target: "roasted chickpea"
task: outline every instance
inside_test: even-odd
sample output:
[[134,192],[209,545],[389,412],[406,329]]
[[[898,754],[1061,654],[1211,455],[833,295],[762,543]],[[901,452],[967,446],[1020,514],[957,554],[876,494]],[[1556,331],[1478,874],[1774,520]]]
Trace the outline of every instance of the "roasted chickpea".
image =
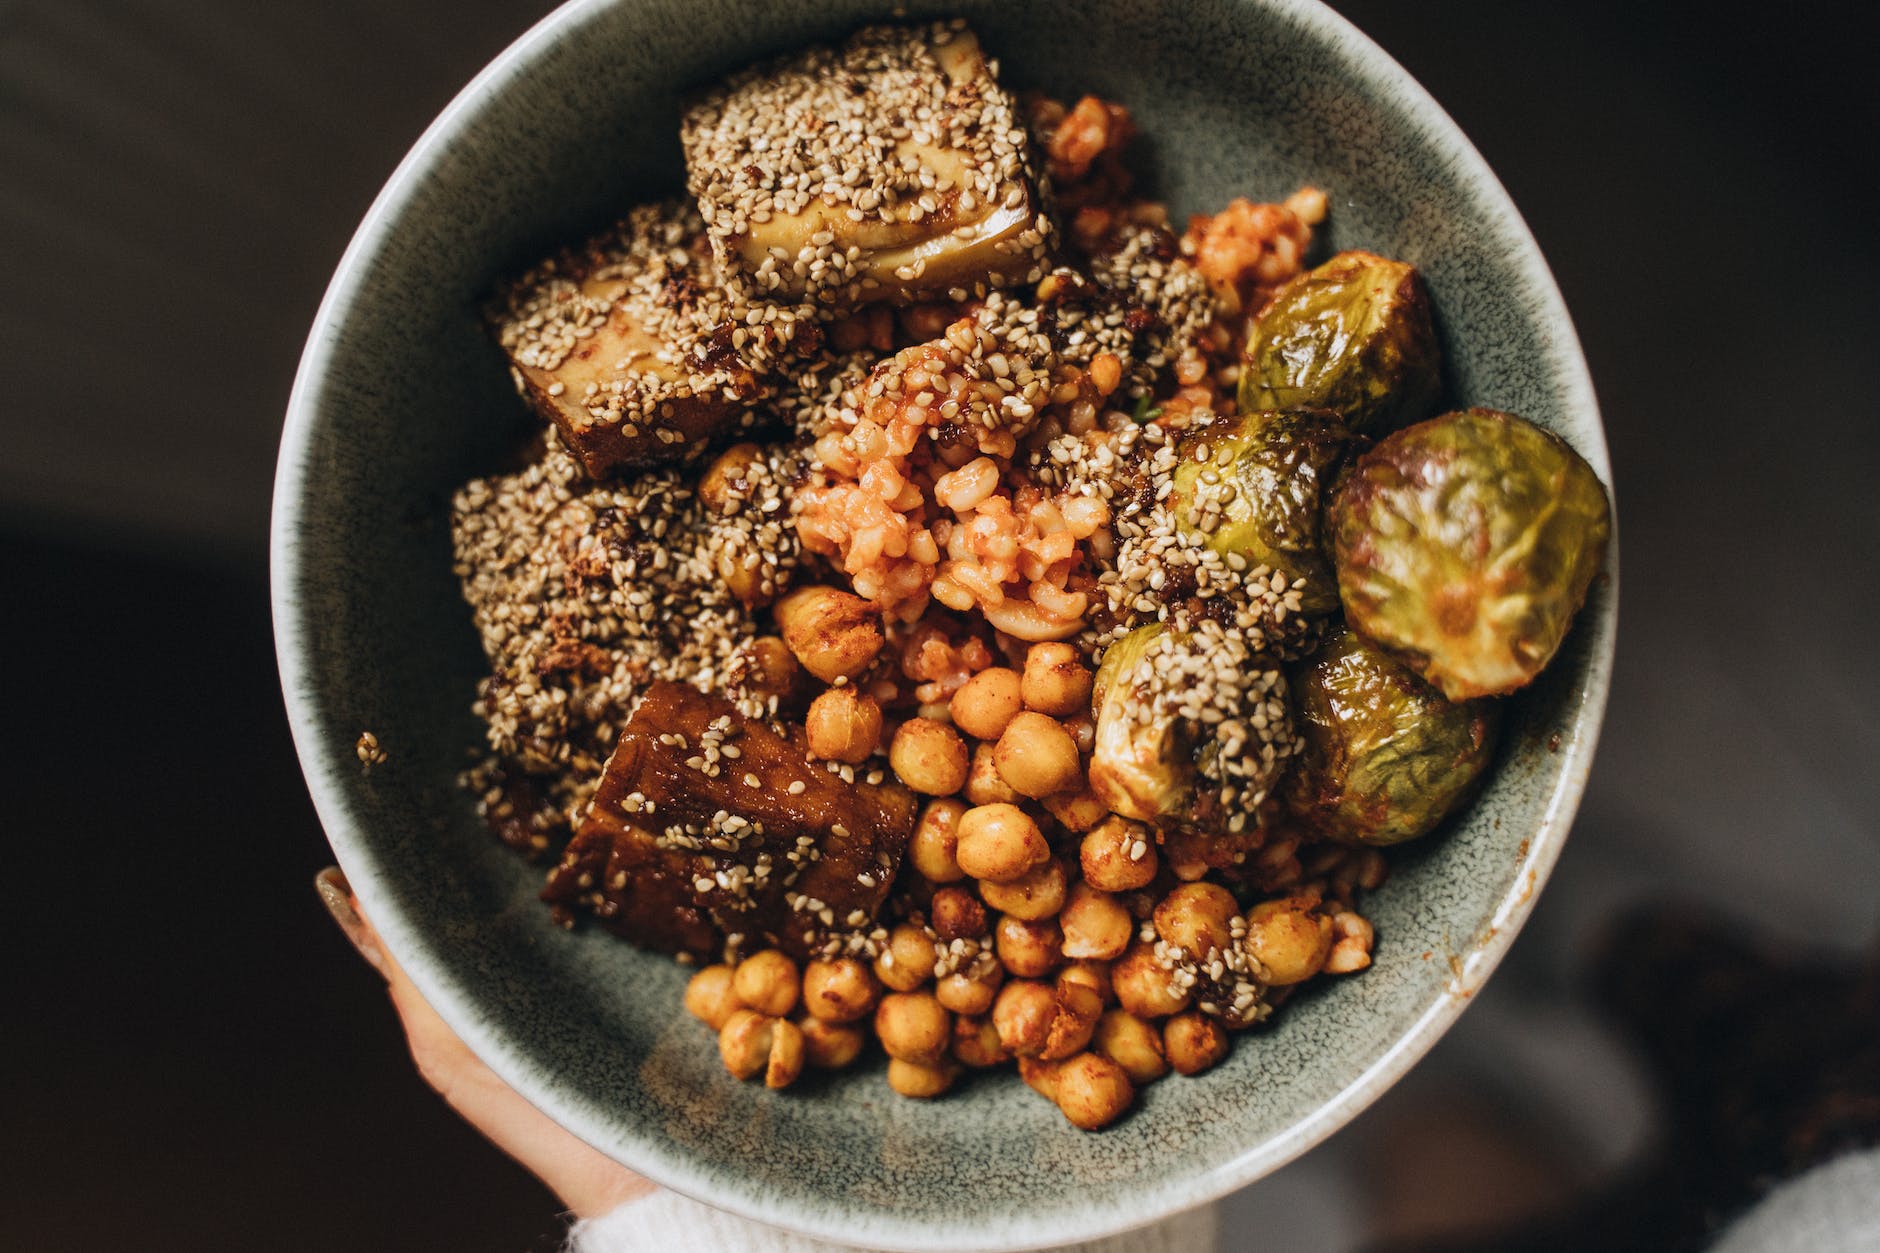
[[1055,1099],[1059,1108],[1072,1123],[1083,1130],[1097,1130],[1112,1122],[1127,1110],[1133,1099],[1134,1090],[1126,1073],[1117,1063],[1098,1054],[1085,1052],[1065,1060],[1058,1069],[1055,1082]]
[[1084,779],[1080,758],[1074,741],[1061,725],[1047,715],[1026,711],[1014,716],[998,739],[994,757],[999,774],[1016,791],[1025,797],[1040,798],[1064,791],[1083,790]]
[[1160,867],[1153,831],[1143,823],[1113,815],[1102,820],[1086,834],[1080,848],[1080,859],[1084,880],[1097,889],[1114,893],[1140,889],[1153,881]]
[[854,765],[864,761],[878,748],[882,730],[882,713],[879,704],[871,697],[847,685],[824,690],[810,705],[806,719],[806,730],[810,751],[818,757]]
[[804,1043],[801,1031],[788,1020],[769,1017],[749,1009],[735,1011],[720,1032],[719,1044],[721,1057],[728,1071],[739,1079],[749,1079],[764,1073],[767,1086],[779,1089],[794,1081],[801,1072],[804,1059]]
[[1012,1055],[1003,1046],[990,1016],[986,1014],[956,1016],[953,1027],[952,1054],[955,1059],[973,1068],[987,1068],[1010,1060]]
[[797,968],[788,956],[776,950],[764,950],[743,960],[736,968],[733,987],[741,1004],[775,1019],[783,1017],[797,1004],[800,984]]
[[1153,1024],[1120,1009],[1112,1009],[1102,1015],[1093,1038],[1093,1049],[1118,1064],[1136,1086],[1140,1087],[1163,1077],[1169,1069],[1162,1032]]
[[1190,850],[1165,846],[1165,863],[1173,876],[1183,882],[1196,882],[1206,877],[1210,869],[1206,860],[1198,856],[1190,855]]
[[727,547],[718,551],[718,559],[712,562],[719,578],[724,580],[724,589],[752,608],[761,608],[776,598],[776,577],[761,563],[748,566]]
[[1251,854],[1246,864],[1258,877],[1260,882],[1268,884],[1275,890],[1293,887],[1304,877],[1304,869],[1298,853],[1301,842],[1297,836],[1281,836],[1268,839],[1258,851]]
[[958,1073],[958,1066],[949,1059],[942,1058],[931,1063],[922,1063],[891,1057],[887,1069],[887,1079],[890,1087],[899,1095],[914,1099],[930,1099],[944,1094],[952,1085]]
[[1096,722],[1089,712],[1061,719],[1061,724],[1069,735],[1081,754],[1089,755],[1094,749],[1096,736]]
[[922,813],[909,844],[908,854],[919,873],[933,883],[950,883],[966,877],[957,862],[957,831],[960,818],[967,810],[967,806],[953,798],[940,798],[929,802]]
[[1057,1077],[1063,1063],[1027,1056],[1021,1056],[1016,1059],[1017,1068],[1023,1081],[1036,1092],[1055,1103],[1057,1090]]
[[952,727],[933,719],[917,717],[905,721],[895,733],[889,749],[889,762],[896,775],[913,791],[935,796],[948,796],[959,791],[966,781],[969,767],[969,757],[964,741]]
[[729,1073],[741,1080],[747,1080],[762,1072],[768,1064],[772,1036],[770,1025],[773,1020],[750,1009],[740,1009],[731,1014],[719,1032],[719,1047],[722,1061]]
[[973,750],[964,792],[966,800],[976,806],[998,803],[1013,803],[1021,798],[1006,782],[995,765],[995,748],[992,744],[980,743]]
[[806,1011],[816,1018],[837,1023],[850,1023],[860,1019],[873,1009],[881,992],[880,985],[866,965],[852,957],[826,961],[812,961],[803,969],[802,994]]
[[1333,919],[1314,911],[1312,898],[1295,895],[1257,903],[1246,915],[1245,951],[1266,970],[1269,985],[1288,986],[1308,980],[1325,967],[1336,938]]
[[1039,1055],[1044,1050],[1057,1014],[1056,992],[1052,985],[1030,979],[1018,979],[1005,984],[998,994],[992,1012],[992,1019],[1001,1043],[1006,1050],[1019,1057]]
[[1085,959],[1068,963],[1059,974],[1059,980],[1082,983],[1097,993],[1101,1002],[1106,1005],[1112,1004],[1115,1000],[1111,974],[1111,962]]
[[1082,982],[1060,979],[1055,986],[1033,981],[1015,981],[1001,990],[991,1013],[1002,1044],[1018,1056],[1038,1056],[1048,1060],[1064,1059],[1086,1047],[1102,1012],[1102,1000],[1096,991]]
[[892,993],[882,999],[875,1016],[875,1034],[890,1057],[921,1063],[931,1063],[940,1057],[951,1041],[951,1019],[947,1012],[930,993]]
[[[763,461],[763,452],[756,444],[743,443],[727,449],[701,478],[698,489],[699,499],[716,515],[736,512],[739,498],[733,492],[748,489],[751,470]],[[747,606],[757,607],[768,603],[775,598],[778,588],[773,571],[760,564],[746,565],[734,551],[721,550],[714,564],[716,571],[728,590]]]
[[[696,489],[697,500],[712,514],[726,514],[735,508],[745,489],[739,482],[764,461],[764,450],[756,443],[741,442],[725,448],[699,478]],[[740,495],[734,496],[734,488]]]
[[1232,894],[1216,883],[1197,882],[1183,884],[1172,890],[1156,907],[1154,917],[1155,929],[1160,938],[1194,958],[1203,959],[1212,951],[1228,951],[1235,944],[1231,929],[1239,908]]
[[760,636],[748,640],[740,649],[742,661],[742,687],[751,694],[761,698],[772,697],[782,700],[790,696],[801,673],[801,667],[785,642],[779,636]]
[[988,916],[985,905],[968,889],[957,887],[946,887],[934,891],[929,908],[930,924],[939,940],[945,942],[966,939],[977,939],[987,934]]
[[853,1063],[865,1047],[868,1038],[866,1030],[858,1025],[832,1022],[821,1018],[806,1017],[797,1024],[803,1038],[805,1058],[809,1065],[826,1070],[842,1069]]
[[1169,990],[1171,972],[1156,959],[1152,945],[1138,940],[1124,956],[1111,967],[1112,980],[1117,1002],[1122,1008],[1139,1017],[1149,1019],[1163,1018],[1186,1009],[1191,999],[1189,992],[1173,993]]
[[1090,958],[1109,960],[1119,957],[1126,951],[1136,932],[1136,926],[1126,907],[1113,896],[1091,887],[1088,883],[1080,882],[1072,886],[1058,919],[1063,935],[1063,952],[1066,957],[1076,959]]
[[937,959],[934,941],[920,927],[905,922],[892,929],[887,943],[876,960],[874,970],[878,979],[891,990],[904,993],[912,992],[932,978]]
[[1082,981],[1060,977],[1055,988],[1056,1013],[1041,1056],[1048,1060],[1062,1059],[1083,1050],[1089,1043],[1103,1011],[1102,997]]
[[1370,922],[1354,912],[1341,910],[1332,919],[1337,937],[1324,969],[1329,973],[1337,974],[1354,973],[1371,965],[1371,952],[1374,940],[1374,928]]
[[960,819],[957,828],[956,860],[964,872],[981,881],[1006,882],[1019,878],[1048,859],[1049,847],[1035,822],[1014,804],[997,803],[968,809]]
[[1367,892],[1377,890],[1388,879],[1389,865],[1381,851],[1375,848],[1361,849],[1345,849],[1346,858],[1334,872],[1335,880],[1344,886],[1347,892],[1355,888]]
[[1008,916],[1025,921],[1037,921],[1055,916],[1064,906],[1067,891],[1066,874],[1062,864],[1053,858],[1017,879],[1004,883],[989,881],[981,883],[980,892],[988,906]]
[[1086,788],[1082,791],[1060,793],[1044,798],[1041,803],[1051,816],[1069,831],[1082,833],[1092,829],[1110,815],[1109,807]]
[[775,605],[775,616],[784,641],[806,670],[825,683],[852,678],[866,670],[881,650],[884,640],[875,606],[859,596],[827,586],[811,586],[795,590]]
[[984,1015],[991,1009],[1004,976],[1003,969],[996,961],[976,962],[971,969],[959,971],[937,980],[934,993],[936,998],[948,1012],[967,1015]]
[[1032,644],[1026,656],[1021,682],[1021,697],[1025,708],[1057,717],[1063,717],[1089,711],[1093,675],[1076,648],[1060,641]]
[[1018,673],[1006,667],[991,667],[976,674],[957,690],[951,699],[950,712],[954,724],[967,734],[981,740],[997,740],[1009,721],[1021,708],[1021,680]]
[[1169,1063],[1176,1071],[1186,1076],[1194,1075],[1210,1068],[1226,1056],[1229,1048],[1229,1038],[1221,1023],[1209,1016],[1190,1011],[1170,1017],[1163,1026],[1164,1049]]
[[996,952],[1006,971],[1018,978],[1038,978],[1050,973],[1062,964],[1062,936],[1056,922],[1048,919],[1030,922],[1007,916],[999,919],[994,928]]
[[714,964],[701,969],[689,980],[684,996],[684,1003],[686,1010],[715,1030],[721,1030],[731,1015],[743,1007],[734,990],[734,970],[730,965]]
[[781,1089],[790,1085],[800,1076],[806,1060],[806,1047],[804,1037],[799,1027],[788,1019],[776,1019],[772,1025],[772,1042],[765,1073],[765,1085],[772,1089]]

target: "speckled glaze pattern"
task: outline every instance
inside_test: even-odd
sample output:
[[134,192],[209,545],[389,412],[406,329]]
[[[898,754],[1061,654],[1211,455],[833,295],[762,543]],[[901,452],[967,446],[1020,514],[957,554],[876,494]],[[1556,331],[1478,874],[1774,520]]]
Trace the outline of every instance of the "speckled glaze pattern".
[[[452,781],[479,733],[467,707],[482,658],[451,573],[446,504],[455,485],[498,464],[527,422],[473,310],[494,280],[637,201],[679,188],[678,95],[746,62],[886,16],[890,6],[854,0],[576,0],[538,25],[463,91],[391,178],[343,259],[311,335],[290,404],[277,483],[273,539],[275,624],[286,698],[309,784],[339,858],[389,945],[442,1015],[499,1074],[579,1136],[654,1179],[734,1212],[826,1238],[891,1249],[1023,1248],[1094,1238],[1203,1202],[1270,1172],[1343,1125],[1429,1049],[1503,955],[1560,851],[1590,763],[1610,669],[1616,606],[1616,553],[1560,658],[1514,708],[1502,762],[1486,792],[1451,833],[1400,852],[1392,882],[1371,900],[1379,941],[1375,968],[1300,997],[1206,1077],[1151,1086],[1133,1113],[1105,1134],[1081,1134],[1009,1073],[974,1078],[933,1104],[894,1097],[875,1064],[778,1093],[727,1079],[708,1033],[681,1013],[682,969],[598,934],[555,930],[535,896],[541,877],[485,833]],[[1022,5],[954,0],[906,5],[912,16],[965,13],[1016,85],[1115,96],[1136,111],[1154,184],[1180,214],[1315,183],[1331,194],[1330,242],[1407,258],[1423,268],[1439,311],[1452,399],[1520,412],[1562,433],[1611,481],[1595,400],[1570,320],[1532,239],[1482,159],[1411,78],[1343,20],[1307,0],[1046,0]],[[368,772],[352,745],[369,728],[390,756]]]

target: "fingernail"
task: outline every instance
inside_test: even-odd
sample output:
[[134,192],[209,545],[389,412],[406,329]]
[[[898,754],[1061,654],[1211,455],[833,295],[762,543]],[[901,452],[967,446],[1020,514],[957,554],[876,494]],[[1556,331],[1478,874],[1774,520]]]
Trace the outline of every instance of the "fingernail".
[[383,974],[383,959],[354,904],[350,887],[342,871],[336,866],[329,866],[315,876],[315,890],[331,916],[348,940],[368,963]]

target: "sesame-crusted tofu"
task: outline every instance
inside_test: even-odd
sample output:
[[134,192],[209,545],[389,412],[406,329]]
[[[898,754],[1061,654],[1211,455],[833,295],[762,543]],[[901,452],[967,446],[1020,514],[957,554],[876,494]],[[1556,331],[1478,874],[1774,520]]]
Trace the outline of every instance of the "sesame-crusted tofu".
[[682,131],[689,181],[723,266],[757,293],[841,306],[872,300],[965,299],[1043,275],[1054,231],[1036,190],[1025,129],[972,32],[958,21],[917,26],[864,28],[839,48],[820,48],[735,76],[686,111]]
[[588,907],[611,931],[648,948],[714,958],[732,935],[750,947],[776,945],[800,957],[871,930],[914,826],[917,799],[899,783],[846,782],[809,757],[802,730],[745,718],[730,702],[675,682],[652,684],[610,758],[589,812],[542,893],[553,904]]
[[[712,434],[764,397],[766,372],[799,338],[798,310],[769,303],[754,311],[723,291],[698,215],[687,206],[669,203],[639,207],[608,231],[537,266],[500,293],[489,314],[519,389],[541,416],[553,423],[590,476],[680,459],[703,449]],[[804,341],[819,338],[813,324],[803,318]]]

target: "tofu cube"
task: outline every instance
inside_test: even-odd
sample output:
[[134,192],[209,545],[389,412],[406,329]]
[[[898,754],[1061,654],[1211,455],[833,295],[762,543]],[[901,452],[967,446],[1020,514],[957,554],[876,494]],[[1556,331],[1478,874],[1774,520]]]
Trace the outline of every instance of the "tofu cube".
[[1054,231],[1036,188],[1027,133],[971,31],[958,22],[864,28],[840,48],[820,48],[737,75],[687,110],[682,129],[690,191],[696,196],[718,258],[756,296],[805,299],[836,308],[872,300],[975,299],[993,288],[1037,280],[1044,274]]
[[728,701],[679,683],[653,683],[621,735],[586,816],[542,894],[553,904],[588,908],[613,932],[648,948],[715,960],[728,936],[742,936],[747,949],[774,944],[800,959],[872,929],[916,822],[916,797],[899,784],[846,783],[809,758],[802,731],[746,718]]
[[[669,203],[641,207],[608,231],[543,263],[508,286],[493,304],[489,316],[521,393],[544,419],[553,423],[590,476],[683,459],[703,449],[716,431],[739,418],[766,395],[766,374],[798,342],[796,310],[773,306],[747,326],[744,309],[726,294],[698,216],[687,206]],[[819,332],[805,319],[806,340],[820,341]]]

